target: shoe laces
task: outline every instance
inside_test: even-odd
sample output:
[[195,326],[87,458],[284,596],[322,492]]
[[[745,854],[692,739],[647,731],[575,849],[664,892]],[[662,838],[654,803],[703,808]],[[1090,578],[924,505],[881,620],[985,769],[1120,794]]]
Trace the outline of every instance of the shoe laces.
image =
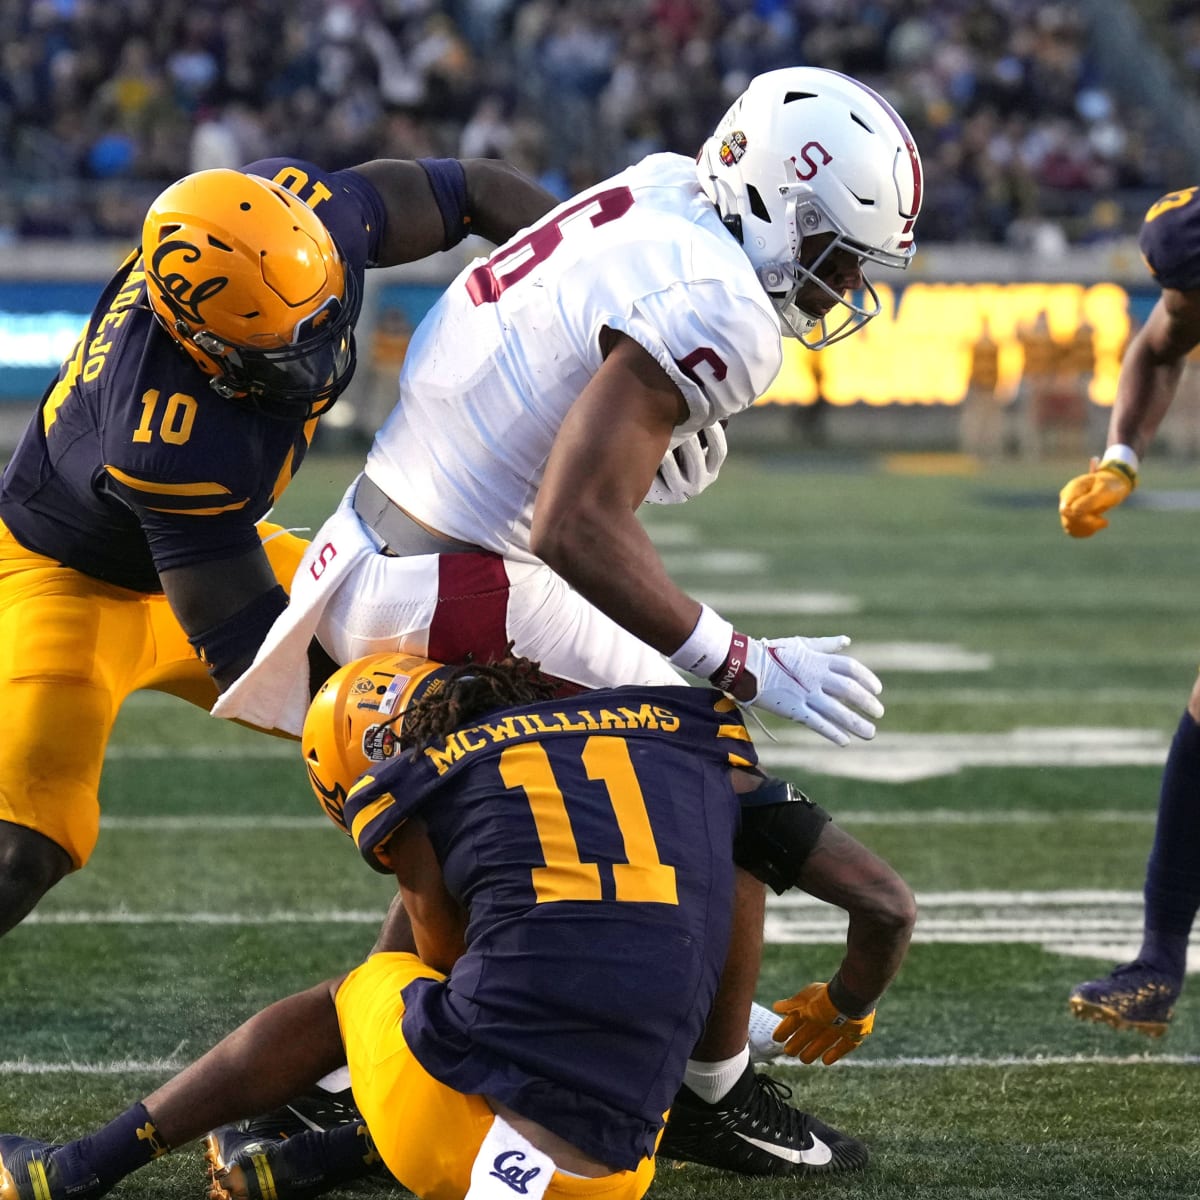
[[1130,962],[1118,965],[1110,972],[1110,977],[1114,977],[1136,974],[1142,974],[1149,970],[1148,966],[1140,960],[1135,960]]
[[764,1073],[755,1073],[755,1090],[749,1096],[742,1110],[753,1128],[764,1130],[774,1136],[783,1136],[804,1141],[807,1136],[808,1116],[788,1103],[792,1093],[791,1087]]
[[1114,979],[1131,977],[1136,978],[1145,985],[1170,989],[1175,985],[1169,975],[1139,959],[1115,967],[1110,973],[1109,978]]

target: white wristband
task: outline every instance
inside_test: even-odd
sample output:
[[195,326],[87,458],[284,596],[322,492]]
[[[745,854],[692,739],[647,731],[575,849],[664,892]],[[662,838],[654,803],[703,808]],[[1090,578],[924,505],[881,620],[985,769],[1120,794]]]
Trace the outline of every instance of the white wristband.
[[722,666],[728,656],[735,628],[707,605],[702,605],[700,614],[690,636],[668,660],[673,666],[703,678],[708,678]]
[[1139,469],[1139,459],[1137,454],[1130,446],[1123,444],[1113,444],[1106,449],[1101,459],[1101,463],[1110,462],[1117,462],[1126,466],[1136,475]]

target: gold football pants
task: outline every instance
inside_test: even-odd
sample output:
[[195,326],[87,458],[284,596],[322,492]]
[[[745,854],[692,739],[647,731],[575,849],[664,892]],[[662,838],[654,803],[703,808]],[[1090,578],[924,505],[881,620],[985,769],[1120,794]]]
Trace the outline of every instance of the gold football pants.
[[[99,826],[98,788],[106,745],[121,704],[136,689],[165,691],[208,710],[216,699],[216,688],[162,594],[146,594],[103,583],[24,548],[0,521],[0,713],[5,727],[0,738],[0,819],[36,830],[65,849],[77,869],[86,863],[96,843]],[[263,521],[258,527],[277,580],[287,589],[308,542]]]
[[[400,1023],[405,1010],[401,990],[416,978],[444,978],[414,955],[406,953],[376,953],[346,977],[336,994],[336,1004],[354,1096],[379,1153],[394,1176],[422,1200],[462,1200],[470,1184],[472,1166],[495,1115],[483,1097],[456,1092],[426,1073],[407,1046]],[[545,1196],[554,1200],[639,1200],[649,1187],[654,1175],[654,1159],[644,1159],[636,1170],[590,1179],[555,1172]]]

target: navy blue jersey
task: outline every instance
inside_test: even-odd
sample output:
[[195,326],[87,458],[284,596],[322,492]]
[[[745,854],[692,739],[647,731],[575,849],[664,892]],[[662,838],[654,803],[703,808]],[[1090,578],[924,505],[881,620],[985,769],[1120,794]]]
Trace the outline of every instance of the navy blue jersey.
[[728,768],[757,761],[737,707],[713,689],[682,687],[610,689],[497,713],[413,757],[394,758],[351,789],[345,807],[346,822],[368,863],[407,816],[424,820],[450,892],[468,910],[467,948],[446,981],[419,980],[405,990],[404,1036],[426,1071],[458,1091],[493,1096],[604,1162],[630,1169],[649,1154],[710,1008],[727,950],[732,900],[732,847],[739,811]]
[[[260,544],[254,526],[274,504],[301,464],[317,422],[289,421],[261,416],[217,395],[198,366],[160,326],[148,304],[141,256],[135,252],[125,261],[105,289],[75,349],[48,390],[9,463],[0,484],[0,518],[23,545],[90,576],[140,592],[161,592],[158,571],[236,556]],[[274,158],[251,164],[244,172],[273,179],[313,206],[358,282],[377,256],[384,230],[385,207],[373,184],[353,172],[327,172],[297,159]]]
[[1186,291],[1200,288],[1200,188],[1194,187],[1170,193],[1159,199],[1147,212],[1139,237],[1139,247],[1154,278],[1162,287]]

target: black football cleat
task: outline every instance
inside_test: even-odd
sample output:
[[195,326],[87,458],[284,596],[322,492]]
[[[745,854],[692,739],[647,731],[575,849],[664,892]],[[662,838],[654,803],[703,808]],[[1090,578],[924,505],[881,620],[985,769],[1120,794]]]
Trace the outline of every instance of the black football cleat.
[[792,1089],[750,1066],[726,1096],[715,1103],[705,1102],[683,1085],[670,1111],[657,1157],[699,1164],[748,1175],[814,1175],[864,1168],[870,1155],[865,1145],[786,1103]]
[[215,1129],[205,1139],[205,1156],[209,1177],[208,1200],[308,1200],[331,1188],[369,1177],[391,1179],[348,1092],[330,1094],[318,1088],[265,1115]]

